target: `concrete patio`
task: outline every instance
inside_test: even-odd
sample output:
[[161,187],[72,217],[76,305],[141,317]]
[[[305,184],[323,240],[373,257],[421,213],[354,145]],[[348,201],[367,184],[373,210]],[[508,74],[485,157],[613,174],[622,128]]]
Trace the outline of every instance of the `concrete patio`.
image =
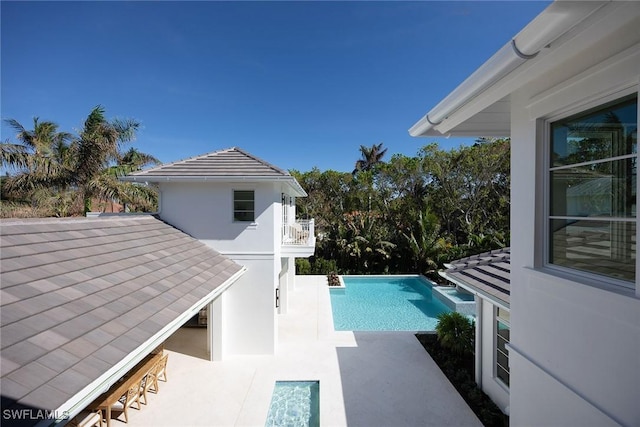
[[[168,383],[160,383],[160,393],[151,395],[147,406],[129,411],[129,426],[264,426],[275,380],[320,380],[320,420],[322,426],[481,426],[480,422],[422,347],[412,333],[396,332],[334,332],[329,295],[325,276],[298,276],[295,292],[290,293],[289,313],[279,316],[279,347],[275,356],[255,356],[229,357],[220,363],[206,360],[206,338],[203,330],[195,328],[182,328],[165,343],[165,349],[169,354]],[[113,419],[112,426],[125,425]]]

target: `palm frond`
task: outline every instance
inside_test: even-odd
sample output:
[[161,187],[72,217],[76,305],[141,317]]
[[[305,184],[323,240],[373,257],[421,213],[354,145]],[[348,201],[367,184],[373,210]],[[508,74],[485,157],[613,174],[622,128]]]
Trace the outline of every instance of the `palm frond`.
[[2,167],[6,167],[20,169],[28,167],[30,154],[28,149],[23,145],[13,144],[7,141],[0,145],[0,160]]
[[111,125],[115,130],[118,134],[119,142],[124,143],[129,142],[134,140],[137,132],[140,126],[140,123],[132,119],[114,119],[111,124]]

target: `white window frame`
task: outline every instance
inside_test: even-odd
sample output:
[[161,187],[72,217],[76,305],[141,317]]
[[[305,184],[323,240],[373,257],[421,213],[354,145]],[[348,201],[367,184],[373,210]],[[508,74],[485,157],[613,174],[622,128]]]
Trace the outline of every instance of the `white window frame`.
[[[493,338],[494,342],[493,349],[493,376],[496,382],[497,382],[508,391],[510,385],[504,382],[498,375],[498,339],[498,322],[499,322],[507,326],[510,333],[511,331],[510,320],[498,317],[498,310],[502,310],[510,314],[510,311],[494,305],[493,314]],[[505,345],[507,361],[509,363],[510,359],[509,354],[509,350],[510,338]],[[509,376],[509,384],[510,382],[510,366],[507,366],[507,372]]]
[[[640,261],[636,254],[636,272],[635,283],[607,276],[550,263],[550,209],[551,205],[550,196],[550,183],[551,158],[549,154],[551,149],[551,124],[562,119],[585,112],[634,94],[638,97],[637,103],[640,104],[640,91],[638,85],[634,85],[625,89],[619,90],[604,96],[567,108],[540,120],[543,126],[543,145],[542,161],[543,175],[542,179],[543,189],[541,221],[542,235],[542,267],[547,270],[586,284],[610,290],[618,291],[622,289],[629,290],[635,290],[636,295],[640,295],[640,287],[635,285],[638,283]],[[636,228],[636,243],[640,240],[640,229]],[[640,197],[636,189],[636,207]],[[640,108],[638,108],[638,116],[636,120],[640,123]],[[607,222],[617,218],[606,218]],[[638,157],[636,152],[636,164],[638,164]]]
[[[255,198],[256,193],[255,189],[249,189],[251,188],[244,189],[240,188],[236,188],[232,190],[232,220],[234,223],[255,224],[256,218],[256,196]],[[249,220],[242,220],[236,219],[236,211],[235,207],[236,197],[236,192],[253,192],[253,205],[254,203],[253,211],[253,219]]]

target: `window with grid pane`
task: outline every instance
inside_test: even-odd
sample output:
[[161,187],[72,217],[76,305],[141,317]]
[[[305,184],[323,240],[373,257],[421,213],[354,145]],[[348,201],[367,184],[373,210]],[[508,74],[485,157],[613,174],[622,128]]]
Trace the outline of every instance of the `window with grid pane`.
[[580,114],[551,123],[550,130],[549,206],[548,215],[548,264],[612,278],[623,286],[633,287],[635,281],[636,247],[637,159],[637,94]]
[[507,346],[510,339],[509,316],[509,312],[498,307],[496,310],[496,377],[500,379],[507,387],[510,383],[510,377],[509,358]]
[[254,190],[234,190],[234,211],[233,215],[234,221],[244,221],[253,222],[255,219],[255,207]]

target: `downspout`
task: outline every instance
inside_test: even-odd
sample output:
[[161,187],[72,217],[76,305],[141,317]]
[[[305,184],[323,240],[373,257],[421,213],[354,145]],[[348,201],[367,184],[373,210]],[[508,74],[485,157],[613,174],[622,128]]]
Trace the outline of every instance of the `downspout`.
[[596,10],[604,6],[608,2],[568,2],[556,1],[544,10],[509,42],[505,45],[422,118],[408,130],[412,137],[423,136],[428,132],[433,129],[442,133],[438,128],[447,118],[467,103],[525,62],[537,56],[541,50],[548,46],[585,19]]

